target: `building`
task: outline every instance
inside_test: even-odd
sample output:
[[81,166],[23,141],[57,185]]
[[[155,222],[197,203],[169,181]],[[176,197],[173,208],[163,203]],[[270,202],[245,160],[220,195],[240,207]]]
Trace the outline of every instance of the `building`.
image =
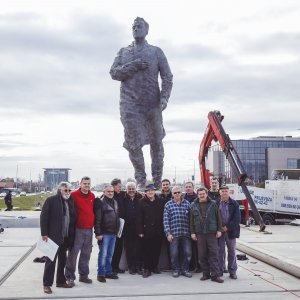
[[[284,136],[262,136],[250,139],[231,140],[237,152],[245,170],[249,178],[255,183],[263,182],[268,179],[272,179],[272,172],[276,169],[300,169],[300,137]],[[235,182],[235,179],[227,160],[226,160],[224,155],[216,154],[210,154],[208,157],[208,162],[209,170],[216,176],[222,178],[222,181],[230,183]],[[220,148],[217,144],[211,147],[212,152],[216,151],[220,153]]]
[[45,190],[49,190],[51,191],[56,188],[61,181],[69,181],[69,170],[72,170],[69,168],[43,168],[44,170],[44,182]]

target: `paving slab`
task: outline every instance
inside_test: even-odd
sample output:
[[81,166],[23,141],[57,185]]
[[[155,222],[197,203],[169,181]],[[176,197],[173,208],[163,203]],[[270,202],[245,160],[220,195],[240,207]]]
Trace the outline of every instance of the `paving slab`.
[[300,226],[282,225],[271,225],[266,227],[266,232],[259,232],[258,226],[249,227],[243,227],[241,230],[241,236],[237,243],[237,248],[241,251],[257,258],[290,274],[300,278]]

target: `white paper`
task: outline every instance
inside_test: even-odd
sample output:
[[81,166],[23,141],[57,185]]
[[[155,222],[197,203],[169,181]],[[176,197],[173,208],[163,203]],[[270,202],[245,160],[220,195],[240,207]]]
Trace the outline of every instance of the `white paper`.
[[121,218],[119,218],[120,222],[119,230],[117,236],[119,239],[122,235],[123,229],[124,228],[125,220]]
[[49,238],[48,237],[47,243],[45,240],[44,242],[41,236],[40,236],[37,243],[37,249],[39,250],[52,261],[53,261],[57,252],[59,246],[53,241]]

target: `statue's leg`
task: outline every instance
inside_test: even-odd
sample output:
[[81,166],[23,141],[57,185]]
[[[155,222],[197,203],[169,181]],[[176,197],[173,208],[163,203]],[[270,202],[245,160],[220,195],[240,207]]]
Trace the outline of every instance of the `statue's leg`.
[[163,170],[164,158],[164,149],[162,141],[154,143],[150,143],[150,151],[152,162],[151,166],[153,182],[156,188],[160,189],[161,187],[161,182]]
[[140,191],[144,191],[146,180],[145,165],[144,160],[143,153],[141,148],[135,148],[137,149],[132,149],[128,150],[129,152],[129,157],[131,161],[134,168],[135,172],[134,176],[137,183],[137,189]]

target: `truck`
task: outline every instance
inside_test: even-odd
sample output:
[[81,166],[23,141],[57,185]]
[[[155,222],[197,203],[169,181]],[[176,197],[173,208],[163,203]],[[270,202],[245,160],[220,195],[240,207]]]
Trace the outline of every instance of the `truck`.
[[[266,225],[271,225],[285,223],[289,222],[295,219],[300,219],[300,180],[265,180],[265,188],[261,188],[252,186],[248,186],[248,189],[252,197],[258,211]],[[229,184],[231,198],[240,201],[246,200],[246,197],[241,188],[236,184]],[[252,213],[251,208],[249,210],[249,224],[255,224],[255,220]],[[241,205],[242,211],[248,208]]]

